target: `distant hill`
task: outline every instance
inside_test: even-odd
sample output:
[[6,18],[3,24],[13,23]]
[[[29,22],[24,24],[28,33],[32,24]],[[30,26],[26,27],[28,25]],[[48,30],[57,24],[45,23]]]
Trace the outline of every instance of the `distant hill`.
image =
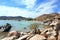
[[20,20],[18,21],[22,20],[26,20],[30,21],[31,20],[42,21],[49,19],[49,20],[54,18],[55,17],[60,15],[59,13],[51,13],[49,14],[44,14],[37,17],[33,19],[34,18],[27,18],[19,16],[14,16],[16,17],[10,16],[0,16],[0,20]]
[[49,19],[49,20],[54,18],[56,16],[60,15],[59,13],[51,13],[49,14],[44,14],[40,16],[35,18],[35,20],[39,21],[43,21]]
[[27,18],[19,16],[14,16],[16,17],[10,16],[0,16],[0,20],[20,20],[18,21],[23,20],[32,20],[32,18]]

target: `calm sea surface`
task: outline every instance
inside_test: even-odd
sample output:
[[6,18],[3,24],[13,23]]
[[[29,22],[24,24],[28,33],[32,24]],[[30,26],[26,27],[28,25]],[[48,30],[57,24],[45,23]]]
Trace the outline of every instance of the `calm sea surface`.
[[[7,24],[5,23],[9,23],[13,26],[12,27],[10,31],[14,30],[23,31],[24,31],[24,27],[26,27],[29,32],[30,28],[29,30],[29,25],[30,25],[34,23],[38,23],[39,22],[31,21],[27,21],[21,20],[23,21],[11,20],[0,20],[0,26],[5,25]],[[7,33],[0,33],[0,38],[4,37],[4,35],[5,37]],[[42,29],[43,25],[41,23],[39,28]]]

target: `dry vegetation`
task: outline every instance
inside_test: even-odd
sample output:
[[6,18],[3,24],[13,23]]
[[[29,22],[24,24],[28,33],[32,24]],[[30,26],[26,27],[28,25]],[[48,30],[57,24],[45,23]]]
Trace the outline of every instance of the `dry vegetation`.
[[43,21],[47,19],[51,20],[52,19],[56,16],[60,15],[59,13],[53,13],[49,14],[44,14],[34,19],[38,21]]

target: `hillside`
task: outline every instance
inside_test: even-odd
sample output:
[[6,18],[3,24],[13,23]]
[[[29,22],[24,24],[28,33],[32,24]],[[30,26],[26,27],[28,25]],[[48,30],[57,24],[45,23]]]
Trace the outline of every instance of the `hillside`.
[[39,21],[43,21],[49,19],[49,20],[54,18],[56,16],[60,15],[59,13],[51,13],[49,14],[44,14],[40,16],[35,18],[35,20]]
[[32,18],[27,18],[19,16],[14,16],[16,17],[10,16],[0,16],[0,20],[20,20],[18,21],[23,20],[32,20]]

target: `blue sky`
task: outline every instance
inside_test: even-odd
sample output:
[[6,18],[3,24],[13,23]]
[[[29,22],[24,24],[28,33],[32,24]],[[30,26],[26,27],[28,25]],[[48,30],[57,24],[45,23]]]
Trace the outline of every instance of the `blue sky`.
[[0,0],[0,16],[18,16],[29,17],[34,18],[39,16],[43,14],[48,14],[53,12],[57,12],[60,13],[60,0]]

